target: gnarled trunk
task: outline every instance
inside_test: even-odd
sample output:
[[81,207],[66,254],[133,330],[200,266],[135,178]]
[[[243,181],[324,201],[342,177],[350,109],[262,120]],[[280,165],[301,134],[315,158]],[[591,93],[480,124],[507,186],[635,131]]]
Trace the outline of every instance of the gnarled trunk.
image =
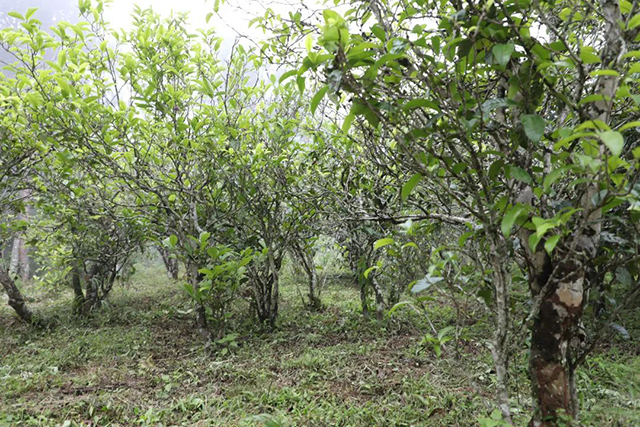
[[29,323],[33,323],[34,319],[33,313],[28,308],[20,291],[15,284],[15,283],[9,274],[7,270],[0,266],[0,282],[5,290],[9,298],[8,303],[15,311],[21,319]]

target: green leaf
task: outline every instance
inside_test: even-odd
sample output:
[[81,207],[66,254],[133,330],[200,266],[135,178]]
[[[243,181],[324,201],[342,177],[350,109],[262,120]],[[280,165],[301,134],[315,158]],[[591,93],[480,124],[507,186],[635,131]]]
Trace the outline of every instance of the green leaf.
[[536,229],[536,234],[540,239],[545,235],[547,231],[557,226],[557,222],[552,219],[548,220],[540,217],[533,217],[532,222]]
[[583,63],[588,64],[600,63],[601,61],[600,57],[594,53],[594,49],[591,47],[586,46],[581,49],[580,54],[580,58]]
[[635,121],[627,123],[619,128],[620,133],[621,132],[626,130],[632,128],[640,127],[640,121]]
[[546,251],[550,256],[560,239],[560,234],[556,234],[547,239],[544,245]]
[[624,139],[621,133],[611,130],[610,131],[598,133],[598,136],[611,152],[615,156],[619,156],[622,152],[622,148],[624,145]]
[[507,64],[511,56],[514,51],[514,46],[511,42],[507,44],[498,44],[493,46],[492,51],[494,57],[499,65],[504,66]]
[[13,11],[8,13],[8,16],[21,20],[25,20],[25,19],[20,13]]
[[385,238],[377,240],[374,244],[374,250],[376,250],[383,247],[394,243],[395,242],[393,238]]
[[407,305],[412,306],[413,306],[413,303],[410,301],[402,301],[397,303],[388,311],[387,315],[390,316],[392,316],[397,310]]
[[341,129],[345,134],[348,133],[352,123],[355,118],[355,114],[351,111],[345,118]]
[[622,153],[622,151],[624,144],[624,139],[621,133],[616,131],[607,131],[598,133],[599,137],[602,141],[609,149],[613,155],[618,156]]
[[416,173],[403,185],[401,192],[401,197],[403,201],[405,201],[418,183],[419,183],[422,178],[422,174]]
[[629,21],[627,29],[628,28],[630,30],[635,28],[638,26],[640,26],[640,14],[637,14]]
[[363,276],[366,278],[368,278],[369,274],[373,271],[379,269],[380,267],[376,265],[369,268],[363,273]]
[[533,181],[532,180],[529,174],[523,169],[517,166],[511,165],[509,167],[511,177],[519,181],[526,183],[530,183]]
[[314,114],[320,102],[328,91],[329,87],[328,85],[325,85],[314,95],[311,101],[310,107],[312,115],[313,114]]
[[590,72],[590,76],[594,77],[603,76],[610,76],[617,77],[621,74],[617,71],[609,69],[605,70],[597,70]]
[[290,77],[294,75],[298,74],[298,70],[293,69],[286,72],[280,77],[279,82],[280,83],[281,83]]
[[531,250],[531,251],[535,253],[538,245],[541,239],[541,237],[534,233],[532,233],[529,238],[529,246]]
[[507,212],[503,218],[501,224],[501,228],[502,232],[506,238],[509,238],[513,226],[522,213],[526,211],[523,206],[513,205]]
[[551,172],[544,177],[543,183],[543,187],[545,191],[548,191],[551,187],[562,175],[568,168],[569,167],[564,166],[557,169],[552,170]]
[[305,46],[308,52],[310,52],[312,51],[313,43],[313,38],[311,34],[308,34],[305,39]]
[[38,9],[39,8],[33,7],[28,9],[25,15],[25,19],[28,20],[29,20]]
[[171,235],[169,238],[169,244],[171,247],[175,247],[178,241],[178,239],[176,235]]
[[445,278],[438,276],[431,276],[431,274],[427,274],[425,277],[417,281],[411,288],[411,293],[415,294],[425,290],[429,288],[433,285],[441,282]]
[[533,114],[521,115],[521,122],[524,128],[525,134],[531,141],[536,142],[540,141],[541,137],[543,136],[545,128],[545,121],[540,116]]

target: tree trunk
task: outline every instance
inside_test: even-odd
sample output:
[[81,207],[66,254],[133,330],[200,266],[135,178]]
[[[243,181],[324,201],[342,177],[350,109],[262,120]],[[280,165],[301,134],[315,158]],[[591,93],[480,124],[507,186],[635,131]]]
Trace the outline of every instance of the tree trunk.
[[279,292],[279,270],[281,266],[282,260],[281,256],[275,257],[268,251],[266,264],[257,266],[252,270],[251,277],[256,313],[260,322],[267,323],[271,328],[275,327],[278,312]]
[[309,307],[312,309],[317,310],[322,308],[322,303],[320,299],[320,291],[318,287],[318,278],[317,271],[315,267],[313,252],[310,248],[305,248],[295,245],[292,251],[294,253],[294,257],[299,261],[307,276],[308,280],[308,287]]
[[573,399],[577,394],[575,389],[574,368],[571,358],[571,350],[574,345],[582,310],[585,265],[574,256],[566,260],[561,260],[555,268],[555,272],[544,295],[541,295],[541,305],[533,323],[530,360],[531,381],[534,398],[534,415],[532,426],[556,426],[560,412],[573,417],[577,416],[577,402]]
[[366,261],[360,257],[358,253],[353,251],[349,250],[349,256],[351,269],[353,273],[355,285],[359,287],[362,312],[363,316],[368,319],[370,315],[369,305],[367,295],[369,281],[363,276],[366,269]]
[[271,300],[270,305],[271,309],[269,313],[268,323],[271,328],[275,327],[278,312],[279,296],[279,270],[281,266],[281,259],[277,260],[275,258],[273,252],[271,249],[267,252],[267,256],[269,264],[269,268],[271,271],[272,280],[270,296],[271,296]]
[[491,351],[496,371],[496,375],[498,386],[498,403],[504,419],[509,423],[512,423],[509,403],[508,384],[508,353],[507,349],[508,337],[509,299],[509,289],[511,282],[511,276],[507,269],[507,258],[504,247],[498,236],[498,231],[494,230],[493,236],[491,236],[490,245],[491,252],[490,257],[490,262],[493,269],[493,284],[497,315],[496,329],[494,335]]
[[19,272],[20,260],[20,250],[21,240],[19,235],[15,235],[12,243],[12,247],[10,260],[8,274],[12,277],[16,277]]
[[100,304],[99,293],[99,286],[98,282],[99,278],[99,265],[97,264],[93,264],[90,270],[86,275],[85,282],[85,298],[82,307],[81,314],[87,314],[94,309],[99,308]]
[[72,270],[72,286],[74,293],[74,297],[73,312],[76,314],[81,314],[82,310],[85,300],[84,294],[82,289],[80,272],[77,267]]
[[[30,280],[30,268],[27,249],[23,236],[24,233],[20,232],[14,237],[9,268],[9,275],[12,277],[20,276],[23,282]],[[27,212],[30,210],[26,204],[29,197],[29,190],[20,190],[19,195],[25,204],[24,208],[24,212],[19,212],[16,216],[16,220],[21,221],[27,221],[28,217]]]
[[376,315],[378,320],[382,320],[384,316],[385,305],[384,296],[381,288],[379,284],[374,277],[370,277],[369,282],[374,292],[375,297],[376,301]]
[[178,280],[179,265],[177,259],[171,257],[168,250],[165,248],[158,246],[157,249],[161,256],[166,269],[167,274],[170,279],[174,280]]
[[21,319],[29,323],[33,323],[34,317],[32,313],[27,306],[21,293],[15,284],[15,283],[9,274],[4,268],[0,266],[0,282],[5,290],[9,298],[8,303],[15,311]]

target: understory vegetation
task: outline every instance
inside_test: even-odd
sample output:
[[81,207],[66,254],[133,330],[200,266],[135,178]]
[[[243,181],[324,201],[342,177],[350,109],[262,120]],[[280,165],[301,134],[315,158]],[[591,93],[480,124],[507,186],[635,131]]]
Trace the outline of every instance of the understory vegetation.
[[[55,319],[55,327],[35,333],[26,326],[16,325],[7,307],[0,308],[0,425],[87,425],[182,425],[186,426],[229,425],[252,426],[271,425],[293,426],[304,425],[323,426],[496,425],[481,420],[491,418],[495,388],[491,356],[482,342],[490,339],[491,332],[481,318],[464,327],[463,337],[458,344],[449,341],[439,358],[422,340],[428,327],[424,317],[408,310],[380,322],[362,317],[357,303],[358,289],[336,276],[323,291],[325,310],[311,314],[299,296],[305,277],[288,273],[282,287],[282,311],[278,330],[270,333],[250,322],[234,325],[235,334],[227,343],[229,353],[212,355],[204,350],[189,318],[192,305],[188,297],[168,279],[160,264],[143,262],[127,287],[117,287],[101,312],[80,322],[70,320],[66,301],[72,297],[68,291],[42,294],[31,305]],[[584,426],[624,426],[640,424],[640,359],[638,340],[627,341],[611,334],[578,374]],[[526,354],[517,356],[512,386],[517,424],[526,424],[530,399],[527,387]],[[429,310],[438,329],[456,324],[455,313],[443,298],[429,304]],[[627,325],[632,336],[637,337],[640,324]],[[248,304],[239,304],[233,311],[248,310]]]
[[[457,425],[550,427],[584,425],[638,424],[640,284],[640,2],[623,0],[338,0],[319,2],[218,0],[208,3],[204,28],[193,29],[188,13],[157,14],[152,8],[131,7],[131,24],[107,21],[108,0],[78,0],[75,17],[66,20],[28,5],[4,15],[0,38],[0,279],[3,292],[0,422],[8,424],[161,425]],[[209,21],[224,22],[233,13],[245,16],[254,35],[224,39]]]

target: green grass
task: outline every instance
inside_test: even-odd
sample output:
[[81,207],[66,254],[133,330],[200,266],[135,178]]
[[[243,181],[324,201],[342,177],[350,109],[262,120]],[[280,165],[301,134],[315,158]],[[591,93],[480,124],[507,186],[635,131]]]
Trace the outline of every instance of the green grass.
[[[178,284],[169,282],[160,268],[142,266],[129,287],[116,287],[105,308],[83,320],[71,316],[71,294],[65,291],[60,293],[26,292],[41,295],[30,304],[54,324],[49,330],[33,330],[17,322],[3,300],[0,309],[0,425],[79,425],[110,426],[125,425],[244,426],[263,425],[270,418],[285,426],[403,426],[478,425],[477,419],[492,413],[495,393],[490,355],[483,343],[491,332],[486,322],[470,323],[465,330],[466,339],[456,346],[449,342],[441,358],[417,346],[422,334],[429,330],[425,320],[410,311],[400,311],[398,316],[381,322],[360,316],[357,290],[340,283],[331,284],[322,294],[327,309],[318,313],[307,312],[291,277],[283,284],[281,312],[277,330],[270,333],[253,325],[246,301],[236,305],[232,330],[238,334],[238,348],[227,355],[205,353],[193,322],[192,305]],[[612,338],[590,359],[579,375],[584,425],[640,425],[640,358],[637,343],[621,343]],[[519,355],[512,366],[515,419],[521,426],[527,423],[528,400],[525,356]],[[453,324],[455,314],[444,302],[430,305],[431,317],[439,328]]]

